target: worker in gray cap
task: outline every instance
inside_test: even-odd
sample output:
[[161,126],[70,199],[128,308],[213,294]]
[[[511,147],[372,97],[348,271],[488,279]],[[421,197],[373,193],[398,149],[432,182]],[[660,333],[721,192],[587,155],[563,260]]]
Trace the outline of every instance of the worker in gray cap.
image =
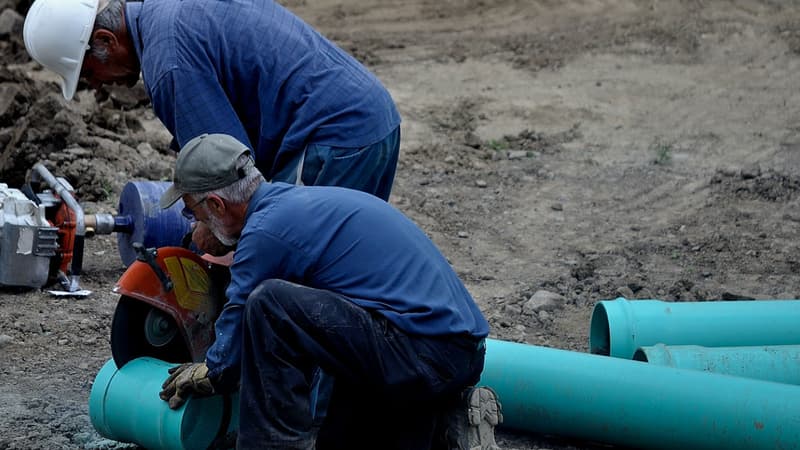
[[[454,270],[425,233],[391,205],[363,192],[337,187],[298,186],[279,182],[267,183],[255,167],[246,146],[228,135],[202,135],[190,141],[178,155],[173,184],[160,199],[163,209],[183,198],[186,214],[204,222],[223,243],[236,244],[226,302],[215,324],[216,340],[208,350],[204,362],[178,365],[165,382],[160,396],[176,409],[191,395],[209,395],[241,387],[237,449],[483,449],[497,449],[492,429],[502,418],[494,391],[485,387],[475,388],[483,368],[488,323]],[[326,419],[318,430],[313,426],[312,373],[317,365],[335,379]]]

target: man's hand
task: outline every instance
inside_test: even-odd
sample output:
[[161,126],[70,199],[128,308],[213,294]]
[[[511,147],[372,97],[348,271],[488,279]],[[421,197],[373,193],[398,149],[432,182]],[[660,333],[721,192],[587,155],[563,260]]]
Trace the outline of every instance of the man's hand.
[[173,367],[168,370],[170,375],[162,385],[162,390],[159,394],[160,398],[168,402],[171,409],[176,409],[183,405],[189,396],[192,395],[199,397],[209,396],[214,394],[214,389],[207,375],[208,369],[205,363],[186,363],[179,366]]
[[204,252],[216,256],[223,256],[236,248],[234,247],[230,247],[223,244],[217,239],[205,223],[196,221],[192,235],[192,240],[197,247]]

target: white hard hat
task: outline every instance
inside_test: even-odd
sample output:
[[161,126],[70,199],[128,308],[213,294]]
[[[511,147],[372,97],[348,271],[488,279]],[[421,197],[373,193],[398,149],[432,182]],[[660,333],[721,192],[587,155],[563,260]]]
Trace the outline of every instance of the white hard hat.
[[60,76],[63,96],[69,101],[75,94],[85,53],[89,48],[89,44],[98,8],[98,0],[35,0],[25,18],[23,34],[25,46],[31,57],[42,65]]

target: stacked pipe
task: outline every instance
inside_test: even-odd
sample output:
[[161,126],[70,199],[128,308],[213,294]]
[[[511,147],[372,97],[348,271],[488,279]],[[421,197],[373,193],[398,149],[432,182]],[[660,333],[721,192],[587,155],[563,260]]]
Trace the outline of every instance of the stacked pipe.
[[[553,434],[637,448],[800,449],[800,386],[795,385],[799,363],[796,344],[800,344],[800,300],[736,302],[672,303],[653,300],[630,301],[620,298],[597,303],[592,315],[589,354],[493,341],[487,347],[487,360],[481,383],[494,387],[503,405],[507,426],[547,434]],[[657,358],[657,351],[671,350],[672,358]],[[677,356],[699,348],[704,349],[691,357]],[[702,354],[714,356],[697,363]],[[764,364],[774,369],[765,369],[754,364]]]
[[699,370],[791,384],[800,384],[800,331],[797,326],[800,315],[800,300],[734,301],[673,303],[654,300],[629,301],[621,297],[612,301],[603,301],[596,305],[591,319],[590,348],[591,353],[632,359],[658,365]]

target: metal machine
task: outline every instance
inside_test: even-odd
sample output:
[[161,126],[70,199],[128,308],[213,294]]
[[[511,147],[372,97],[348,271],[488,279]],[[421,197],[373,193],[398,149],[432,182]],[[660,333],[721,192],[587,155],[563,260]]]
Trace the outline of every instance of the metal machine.
[[214,337],[213,325],[224,303],[224,289],[229,279],[228,268],[208,262],[189,249],[178,247],[147,248],[137,245],[138,255],[137,260],[129,266],[113,290],[121,295],[114,314],[111,330],[112,356],[118,368],[135,358],[147,356],[170,362],[203,361],[208,347],[213,343]]
[[0,258],[0,284],[6,286],[38,288],[58,282],[65,292],[78,292],[83,260],[84,238],[96,234],[109,234],[115,231],[125,231],[124,223],[110,214],[85,215],[74,195],[74,189],[65,179],[53,176],[41,163],[36,163],[29,174],[29,183],[19,189],[10,188],[5,184],[0,184]]
[[190,229],[190,224],[181,217],[179,204],[163,212],[157,205],[158,197],[170,183],[149,182],[131,182],[126,185],[121,196],[118,215],[104,214],[85,214],[74,194],[75,190],[65,178],[55,177],[42,163],[36,163],[29,173],[29,182],[18,190],[0,182],[0,285],[18,287],[41,288],[58,282],[63,293],[80,293],[79,282],[82,270],[85,238],[95,235],[117,233],[120,254],[125,265],[130,265],[136,258],[135,244],[157,247],[180,240]]
[[[85,216],[80,206],[73,196],[74,190],[66,180],[54,177],[42,164],[36,164],[30,174],[31,182],[20,189],[9,188],[7,184],[0,184],[0,235],[0,284],[7,286],[28,287],[42,287],[58,280],[66,291],[77,291],[81,270],[83,249],[87,219],[95,233],[111,233],[114,228],[114,219],[109,215],[99,215]],[[36,194],[32,186],[38,186],[42,181],[48,188]]]
[[202,360],[206,350],[213,340],[213,323],[223,304],[224,289],[229,279],[228,268],[213,264],[181,245],[192,226],[180,213],[184,203],[179,202],[164,211],[158,206],[159,199],[171,183],[150,181],[133,181],[125,185],[120,196],[117,214],[85,214],[75,195],[75,190],[65,178],[54,176],[43,164],[37,163],[30,171],[27,184],[18,190],[0,182],[0,286],[40,288],[59,284],[59,290],[49,292],[61,295],[84,296],[90,292],[80,288],[85,239],[94,235],[116,233],[120,257],[127,268],[114,289],[120,296],[112,324],[112,354],[118,366],[138,356],[150,356],[172,362]]

